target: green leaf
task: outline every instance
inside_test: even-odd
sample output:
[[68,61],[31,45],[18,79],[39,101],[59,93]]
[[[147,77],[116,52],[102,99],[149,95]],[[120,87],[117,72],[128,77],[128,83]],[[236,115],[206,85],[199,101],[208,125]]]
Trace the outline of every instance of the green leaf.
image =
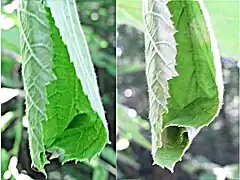
[[[135,141],[140,145],[148,149],[152,148],[150,143],[142,134],[140,130],[140,127],[146,127],[145,123],[147,123],[147,122],[141,119],[142,120],[138,120],[140,117],[131,118],[128,114],[127,112],[129,108],[126,107],[122,105],[118,104],[117,110],[118,116],[117,114],[118,120],[118,128],[124,133],[125,133],[130,136]],[[141,121],[141,125],[140,123]]]
[[126,24],[134,27],[138,29],[143,30],[144,28],[142,21],[142,17],[141,12],[142,7],[141,0],[118,0],[117,3],[117,22],[119,25],[124,24]]
[[[175,163],[181,159],[184,153],[189,147],[193,139],[202,127],[208,125],[215,117],[219,112],[222,102],[223,91],[220,58],[216,47],[216,43],[209,24],[206,9],[203,8],[202,3],[195,1],[172,1],[167,4],[170,11],[174,25],[178,32],[174,35],[177,43],[177,64],[176,69],[179,75],[173,79],[169,79],[174,76],[174,67],[168,65],[174,65],[174,46],[169,46],[175,43],[170,37],[173,31],[167,32],[172,29],[170,21],[170,15],[166,16],[167,10],[165,3],[159,3],[159,7],[155,6],[160,12],[158,15],[151,12],[152,16],[160,18],[146,19],[146,46],[147,78],[149,86],[150,106],[150,118],[152,125],[152,141],[153,145],[152,150],[154,163],[167,168],[173,171]],[[153,32],[158,22],[160,34],[157,39],[147,37],[149,32]],[[157,56],[153,56],[155,48],[153,44],[158,48]],[[152,39],[155,41],[147,43]],[[162,53],[163,59],[159,54]],[[159,44],[163,46],[157,46],[156,44]],[[159,72],[162,72],[161,76]],[[163,62],[164,58],[165,64]]]
[[[61,148],[65,153],[63,162],[70,160],[79,160],[81,161],[89,159],[96,155],[106,144],[107,136],[107,132],[102,121],[97,113],[93,109],[88,98],[84,93],[83,88],[77,76],[73,65],[70,61],[67,48],[62,41],[59,31],[55,26],[54,21],[49,14],[50,30],[53,43],[54,56],[53,60],[54,66],[53,70],[57,78],[48,85],[46,86],[46,90],[49,104],[46,105],[48,120],[43,122],[44,136],[44,143],[47,149]],[[70,147],[68,142],[74,143]]]
[[217,180],[217,176],[214,174],[210,172],[203,172],[205,173],[201,173],[198,179],[201,180],[208,180],[206,179],[213,180]]
[[96,180],[107,180],[108,178],[108,173],[105,169],[104,167],[100,166],[99,166],[95,168],[93,174],[93,178],[91,179]]
[[1,36],[2,46],[6,49],[11,50],[17,53],[20,53],[20,45],[19,28],[16,26],[13,27],[7,30],[3,30],[1,31],[2,35]]
[[102,152],[101,154],[101,158],[102,157],[107,161],[111,163],[112,165],[116,165],[116,153],[113,149],[109,147],[105,147]]
[[91,103],[92,108],[96,111],[103,121],[106,129],[107,129],[107,123],[106,123],[104,110],[100,99],[99,92],[97,84],[96,76],[87,45],[83,31],[80,24],[76,6],[75,0],[61,0],[57,1],[47,0],[48,4],[50,8],[57,27],[59,28],[63,41],[67,46],[71,61],[74,65],[76,72],[77,76],[81,81],[83,88],[84,93],[88,96],[89,100]]
[[[71,19],[76,14],[75,1],[70,4],[58,4],[58,9],[51,6],[45,9],[43,4],[39,1],[34,1],[34,3],[30,3],[23,1],[20,15],[22,24],[21,28],[23,39],[23,76],[26,94],[26,103],[27,107],[26,112],[29,122],[28,133],[29,131],[30,151],[33,165],[40,171],[44,173],[44,165],[48,163],[45,153],[46,151],[54,153],[51,158],[59,157],[61,162],[64,163],[69,160],[83,161],[91,159],[99,153],[104,147],[108,139],[108,132],[104,113],[97,86],[96,77],[81,27],[78,19]],[[55,20],[63,17],[51,16],[50,9],[54,11],[56,13],[62,12],[63,8],[68,8],[69,12],[65,12],[64,17],[68,22],[64,21],[68,27],[72,32],[66,32],[66,29],[58,29],[55,25]],[[60,31],[64,34],[63,37],[68,38],[69,34],[74,35],[71,39],[71,45],[69,39],[62,39]],[[70,11],[73,14],[68,18]],[[83,41],[78,42],[79,39]]]
[[7,151],[5,150],[7,149],[1,148],[1,178],[4,179],[3,176],[6,170],[7,171],[8,170],[8,166],[10,158],[10,157]]
[[240,55],[239,51],[240,43],[239,39],[240,39],[239,29],[240,25],[240,21],[239,17],[240,7],[239,1],[235,0],[231,1],[223,1],[204,0],[204,4],[205,4],[207,9],[208,9],[212,24],[218,43],[220,52],[222,56],[230,57],[240,61]]

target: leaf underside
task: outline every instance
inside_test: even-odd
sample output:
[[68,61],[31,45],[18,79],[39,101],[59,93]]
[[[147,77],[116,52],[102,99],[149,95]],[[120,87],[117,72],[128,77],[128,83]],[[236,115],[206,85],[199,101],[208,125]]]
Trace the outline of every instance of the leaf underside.
[[[83,90],[83,86],[86,86],[77,75],[74,64],[71,62],[71,58],[67,47],[62,40],[60,33],[51,14],[50,9],[45,7],[40,1],[36,1],[29,3],[23,0],[21,4],[20,14],[22,35],[23,75],[24,85],[26,93],[26,112],[29,122],[28,132],[29,134],[30,152],[33,166],[46,175],[44,168],[45,164],[49,163],[46,158],[45,151],[52,152],[54,157],[59,157],[62,163],[71,160],[81,161],[90,159],[102,150],[108,140],[108,132],[106,128],[105,117],[102,119],[104,112],[100,113],[96,112],[94,106],[86,92]],[[98,92],[91,93],[92,98],[100,99]],[[91,64],[90,59],[82,59],[82,64]],[[89,78],[90,80],[97,77],[95,75]],[[89,68],[82,67],[87,72]],[[78,51],[84,51],[87,49],[79,49]]]
[[[172,31],[168,32],[170,25],[170,15],[167,19],[163,14],[167,12],[166,8],[168,7],[171,14],[174,26],[178,32],[174,36],[177,43],[177,61],[176,70],[179,74],[176,78],[174,73],[170,73],[174,78],[166,78],[163,73],[160,77],[159,72],[164,72],[166,65],[162,63],[160,67],[159,65],[162,59],[159,55],[155,58],[155,65],[149,60],[154,51],[149,50],[149,46],[146,42],[146,53],[147,79],[149,84],[150,112],[150,119],[152,126],[152,151],[154,163],[162,167],[166,167],[172,171],[176,162],[180,160],[185,152],[189,147],[193,139],[202,127],[208,125],[218,113],[221,105],[223,88],[222,83],[221,74],[215,75],[220,72],[215,70],[215,66],[220,66],[220,60],[213,43],[213,38],[209,33],[210,25],[206,23],[200,3],[196,1],[171,1],[167,4],[159,1],[159,12],[153,16],[160,18],[162,22],[155,20],[155,25],[160,22],[159,29],[163,37],[165,35],[166,41],[172,45],[170,37]],[[168,63],[172,65],[174,51],[169,51],[170,45],[157,48],[160,53],[168,52],[169,57],[163,56]],[[145,39],[149,42],[149,38],[147,34],[150,30],[154,29],[154,25],[150,26],[146,26]],[[153,84],[152,81],[157,76],[159,84]],[[159,36],[155,41],[156,44],[164,38]],[[150,18],[144,23],[148,25],[151,23]],[[149,5],[157,1],[149,0]],[[151,71],[148,70],[150,66],[153,66]],[[160,25],[165,23],[165,27]],[[165,84],[166,89],[162,88]],[[155,100],[159,97],[159,101]]]
[[43,165],[47,163],[43,141],[43,132],[42,128],[41,121],[46,120],[46,110],[45,105],[47,101],[45,90],[45,84],[49,82],[55,78],[52,68],[53,64],[51,60],[52,58],[52,42],[48,30],[48,21],[45,12],[44,8],[39,1],[33,1],[30,3],[26,0],[20,1],[20,6],[19,10],[20,14],[21,48],[21,53],[23,58],[22,65],[22,72],[25,94],[26,92],[26,115],[28,119],[29,123],[28,131],[29,137],[30,154],[32,159],[32,163],[39,171],[44,172]]

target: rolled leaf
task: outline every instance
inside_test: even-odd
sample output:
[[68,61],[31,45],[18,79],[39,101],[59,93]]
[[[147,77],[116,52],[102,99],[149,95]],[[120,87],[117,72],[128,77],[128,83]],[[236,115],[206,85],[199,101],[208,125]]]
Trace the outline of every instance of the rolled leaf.
[[[72,32],[67,32],[63,29],[58,29],[55,24],[55,20],[62,17],[52,17],[51,11],[40,1],[31,2],[22,0],[20,12],[21,24],[22,40],[23,70],[24,85],[26,92],[26,111],[29,124],[28,130],[29,134],[30,150],[32,162],[33,166],[45,174],[44,166],[49,163],[45,154],[53,154],[48,159],[59,157],[61,162],[64,163],[69,160],[82,161],[91,159],[103,149],[108,140],[108,131],[104,112],[100,98],[94,69],[80,24],[75,16],[75,20],[79,24],[73,24],[71,19],[67,22],[74,32],[74,36],[70,41],[77,46],[71,46],[63,41],[59,31],[64,31],[65,36]],[[75,3],[71,5],[72,14],[77,15]],[[78,44],[78,39],[82,39],[81,45]],[[64,19],[66,19],[68,15],[66,11]],[[60,12],[62,6],[58,6]]]
[[[214,37],[206,10],[201,1],[189,1],[185,0],[179,1],[170,1],[169,3],[161,1],[153,1],[149,0],[148,2],[158,4],[159,13],[152,13],[154,8],[148,6],[149,11],[145,11],[144,15],[146,27],[145,38],[147,42],[150,36],[146,33],[153,31],[155,25],[147,25],[151,23],[154,24],[152,19],[146,19],[146,12],[161,19],[161,23],[167,25],[158,30],[161,34],[155,42],[162,41],[161,36],[165,35],[167,44],[172,44],[172,40],[170,36],[174,30],[169,32],[170,27],[172,28],[170,21],[170,12],[177,32],[174,36],[177,43],[177,51],[176,64],[173,59],[174,46],[170,52],[170,46],[166,45],[158,48],[158,51],[163,54],[166,53],[165,60],[168,63],[152,64],[151,58],[153,53],[149,47],[149,43],[146,44],[146,60],[147,68],[146,70],[149,87],[150,111],[150,118],[152,125],[152,149],[154,164],[169,168],[172,172],[176,162],[180,160],[185,152],[189,147],[193,139],[202,127],[208,125],[217,115],[222,104],[223,88],[220,59],[216,45],[216,41]],[[179,75],[175,78],[174,67],[165,66],[166,64],[176,65],[176,70]],[[158,77],[159,82],[154,88],[152,81]],[[163,58],[159,56],[155,61],[161,62]],[[168,10],[169,8],[168,20],[164,15]],[[153,66],[151,72],[149,66]],[[161,76],[158,72],[162,72]],[[155,21],[156,24],[159,22]]]

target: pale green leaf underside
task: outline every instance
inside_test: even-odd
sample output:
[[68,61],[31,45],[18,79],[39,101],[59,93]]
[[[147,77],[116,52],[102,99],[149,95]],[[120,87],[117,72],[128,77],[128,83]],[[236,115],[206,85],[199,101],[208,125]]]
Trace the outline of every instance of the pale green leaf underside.
[[[77,76],[76,69],[72,63],[69,48],[63,42],[60,34],[51,15],[50,10],[45,8],[41,1],[36,1],[29,3],[26,1],[22,1],[20,11],[22,39],[23,71],[23,77],[26,94],[26,111],[29,122],[29,126],[28,130],[32,163],[39,171],[45,173],[44,166],[47,162],[45,152],[48,151],[53,152],[53,157],[59,157],[63,163],[69,160],[81,161],[90,159],[102,150],[108,140],[108,131],[106,127],[105,115],[103,119],[104,111],[100,113],[95,109],[103,109],[102,104],[98,107],[99,104],[93,104],[90,100],[90,96],[95,99],[100,99],[99,92],[95,91],[97,86],[96,78],[90,56],[84,56],[81,62],[81,67],[84,72],[91,72],[92,77],[87,76],[84,82],[88,79],[92,84],[91,95],[86,93],[83,88],[89,89],[89,84],[84,84],[81,79]],[[89,55],[85,41],[82,46],[78,46],[77,52]],[[84,39],[83,34],[78,34],[78,38]],[[77,55],[73,53],[72,57]]]
[[155,164],[156,160],[157,150],[162,147],[162,134],[161,130],[163,125],[163,121],[162,117],[163,113],[167,110],[166,103],[167,105],[167,98],[169,97],[168,90],[168,81],[178,74],[175,69],[176,61],[176,43],[174,37],[175,31],[172,22],[170,18],[170,13],[166,5],[162,0],[158,1],[152,0],[143,0],[143,19],[145,27],[145,49],[146,71],[148,85],[149,97],[149,104],[150,108],[149,117],[151,122],[152,138],[152,153]]
[[[161,84],[166,83],[166,78],[162,75],[158,77],[159,84],[155,84],[156,87],[151,86],[151,77],[157,76],[158,72],[167,67],[162,65],[158,71],[149,71],[149,63],[148,59],[153,56],[148,55],[149,51],[149,47],[146,42],[146,69],[148,83],[150,88],[149,92],[150,104],[150,118],[152,125],[152,150],[154,163],[167,168],[173,171],[174,164],[181,159],[184,153],[189,147],[192,140],[203,126],[208,125],[218,113],[221,105],[223,88],[222,85],[220,59],[217,51],[215,39],[210,32],[210,25],[207,21],[207,14],[197,1],[178,1],[170,1],[167,5],[171,13],[174,26],[178,32],[174,35],[177,43],[177,61],[176,70],[179,75],[168,81],[168,89],[163,89]],[[164,97],[160,102],[164,105],[160,106],[158,102],[152,100],[152,89],[155,89],[155,97]],[[169,20],[163,17],[163,15],[156,15],[162,19],[161,23],[167,25]],[[147,42],[148,40],[146,34],[148,31],[154,29],[154,26],[149,26],[145,31],[145,36]],[[167,51],[168,46],[163,46],[159,48],[159,52]],[[158,29],[163,34],[168,33],[169,28]],[[169,57],[165,56],[167,62],[172,61],[173,57]],[[158,64],[153,64],[153,68],[158,69]],[[159,56],[155,61],[163,61]],[[160,7],[160,11],[164,9],[164,7]],[[168,97],[167,102],[164,100]],[[157,91],[158,88],[162,90]],[[165,9],[163,12],[167,12]]]
[[46,110],[45,105],[47,101],[45,90],[45,84],[46,84],[55,78],[54,74],[52,70],[53,63],[52,62],[52,42],[48,30],[49,29],[48,22],[44,8],[40,1],[32,1],[29,4],[28,0],[21,0],[20,3],[20,22],[21,40],[21,51],[23,59],[22,66],[22,72],[25,92],[26,94],[26,115],[28,119],[29,123],[28,131],[29,137],[30,154],[32,159],[32,164],[40,170],[38,171],[44,172],[43,165],[47,163],[43,141],[43,132],[42,128],[41,121],[46,120]]

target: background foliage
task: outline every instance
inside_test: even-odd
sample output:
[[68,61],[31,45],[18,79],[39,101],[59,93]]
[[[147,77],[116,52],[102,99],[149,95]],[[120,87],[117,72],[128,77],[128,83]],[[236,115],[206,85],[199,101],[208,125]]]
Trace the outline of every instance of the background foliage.
[[[115,5],[114,1],[107,1],[87,2],[77,1],[78,9],[81,20],[92,58],[94,62],[98,80],[101,95],[105,110],[109,128],[111,145],[109,145],[104,149],[99,158],[95,158],[91,162],[81,163],[69,162],[63,166],[56,160],[51,161],[51,164],[46,167],[49,179],[100,179],[104,180],[109,179],[115,179],[115,167],[116,163],[115,148],[115,85],[116,70],[115,65]],[[1,157],[2,173],[1,175],[2,179],[15,179],[20,177],[37,179],[43,179],[42,174],[36,172],[31,169],[27,133],[27,123],[25,117],[24,93],[22,84],[20,63],[21,63],[19,36],[17,13],[17,1],[9,0],[4,0],[2,3],[1,28],[2,32],[2,48],[1,77],[2,83],[1,96],[2,112],[1,124],[2,140]]]

